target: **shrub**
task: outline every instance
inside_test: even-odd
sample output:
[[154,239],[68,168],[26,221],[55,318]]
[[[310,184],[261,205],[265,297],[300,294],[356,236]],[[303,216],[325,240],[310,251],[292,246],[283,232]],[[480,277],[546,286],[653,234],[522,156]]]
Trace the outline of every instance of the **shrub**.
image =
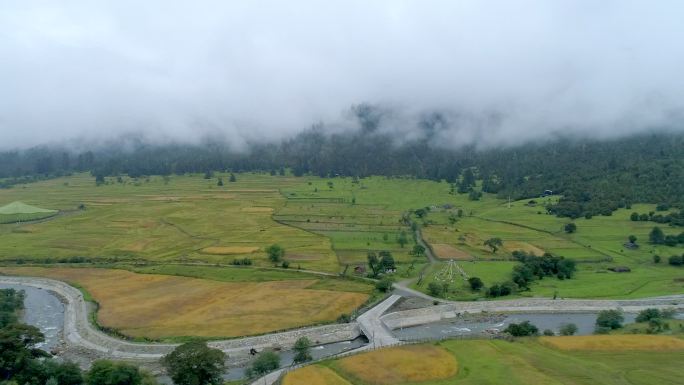
[[671,265],[675,266],[679,266],[684,265],[684,257],[682,256],[673,255],[668,258],[668,263]]
[[575,223],[569,223],[564,226],[564,231],[567,233],[574,233],[577,231],[577,227]]
[[478,277],[472,277],[468,279],[468,280],[471,290],[476,291],[477,291],[481,290],[484,285],[483,281]]
[[280,358],[277,354],[273,352],[268,351],[259,354],[257,358],[252,362],[252,365],[247,371],[248,376],[260,376],[272,371],[278,369],[280,365]]
[[511,281],[506,283],[496,284],[492,285],[487,291],[486,295],[489,297],[497,297],[510,295],[516,291],[517,287],[516,283]]
[[649,321],[653,319],[658,319],[662,317],[661,312],[657,309],[653,308],[649,308],[639,312],[639,313],[636,318],[636,322],[645,322]]
[[207,384],[218,385],[223,382],[222,375],[225,371],[225,354],[221,350],[208,347],[205,341],[194,341],[177,346],[173,351],[163,358],[162,362],[176,385],[205,385]]
[[285,249],[280,246],[276,244],[273,244],[266,249],[266,253],[267,253],[269,258],[272,262],[276,263],[281,261],[285,254]]
[[618,310],[605,310],[598,313],[596,321],[596,325],[602,328],[617,329],[622,327],[622,322],[624,321],[624,317],[622,312]]
[[539,331],[537,327],[528,321],[523,322],[518,324],[513,323],[509,325],[504,331],[504,332],[516,337],[530,336],[537,335]]
[[649,242],[653,244],[663,244],[665,241],[665,236],[663,232],[660,228],[656,226],[656,227],[653,228],[649,234]]
[[671,247],[675,247],[677,244],[678,243],[677,236],[671,235],[667,235],[664,240],[664,244]]
[[247,266],[252,265],[252,260],[248,258],[244,258],[240,259],[234,259],[232,262],[233,265],[240,266],[242,265]]
[[443,286],[440,284],[436,282],[430,282],[428,285],[428,291],[430,295],[435,296],[439,296],[441,295],[443,290]]
[[390,291],[392,287],[393,281],[390,277],[386,276],[376,282],[375,286],[378,291],[382,292],[386,292]]
[[137,385],[141,384],[142,376],[137,367],[127,363],[119,362],[114,362],[106,360],[98,360],[94,362],[86,376],[86,385]]
[[313,359],[310,353],[311,345],[310,340],[306,337],[300,337],[296,342],[294,346],[295,355],[293,359],[294,363],[300,363],[310,361]]
[[568,323],[570,324],[566,324],[562,325],[559,331],[559,334],[565,336],[570,336],[575,334],[578,330],[577,326],[572,323]]

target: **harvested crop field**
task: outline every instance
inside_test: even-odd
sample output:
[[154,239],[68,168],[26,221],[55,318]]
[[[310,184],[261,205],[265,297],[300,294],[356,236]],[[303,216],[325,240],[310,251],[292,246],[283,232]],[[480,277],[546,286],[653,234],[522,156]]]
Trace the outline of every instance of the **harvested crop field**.
[[647,351],[661,351],[684,350],[684,340],[676,337],[660,335],[597,335],[593,336],[578,336],[556,337],[542,337],[541,340],[546,345],[562,350],[612,351],[628,351],[632,350]]
[[433,244],[432,248],[437,257],[441,259],[467,260],[475,259],[471,255],[464,251],[450,245],[446,244]]
[[510,252],[517,251],[521,251],[539,256],[544,255],[545,251],[542,249],[531,244],[526,242],[514,241],[508,241],[504,243],[504,249]]
[[314,365],[310,365],[299,369],[289,373],[283,378],[283,385],[300,385],[304,384],[311,385],[350,385],[350,383],[341,377],[331,369],[322,366]]
[[271,213],[275,210],[271,207],[244,207],[240,210],[243,212],[262,213]]
[[31,267],[9,268],[1,267],[0,273],[8,274],[47,277],[62,280],[82,287],[99,303],[98,320],[100,325],[116,329],[122,333],[134,337],[162,338],[193,335],[204,337],[230,337],[259,334],[334,320],[343,313],[347,314],[365,302],[369,296],[365,293],[314,289],[308,288],[318,283],[317,279],[284,280],[261,282],[223,282],[205,279],[153,274],[139,274],[124,270],[89,268],[45,268]]
[[259,247],[251,246],[215,246],[213,247],[209,247],[202,249],[202,253],[209,254],[220,255],[243,254],[248,254],[259,250]]
[[394,384],[418,382],[444,379],[454,376],[458,371],[458,364],[454,356],[444,349],[433,345],[411,345],[386,349],[360,354],[339,360],[338,364],[340,371],[365,383],[374,384]]

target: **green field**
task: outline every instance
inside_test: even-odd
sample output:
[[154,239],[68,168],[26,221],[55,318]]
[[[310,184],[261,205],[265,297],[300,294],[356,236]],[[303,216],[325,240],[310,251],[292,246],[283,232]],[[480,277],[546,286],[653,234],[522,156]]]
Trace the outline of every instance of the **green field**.
[[[11,261],[43,263],[78,257],[111,263],[115,261],[152,263],[155,269],[177,269],[163,264],[230,264],[234,259],[251,258],[255,267],[273,267],[264,250],[276,242],[284,247],[291,268],[336,273],[364,265],[369,250],[391,250],[398,264],[398,277],[418,276],[427,260],[409,255],[414,242],[411,229],[401,220],[405,214],[419,208],[429,208],[425,218],[411,217],[420,227],[424,239],[443,260],[454,259],[468,276],[479,276],[488,285],[507,280],[515,263],[510,260],[514,250],[561,255],[578,261],[578,273],[574,279],[564,281],[548,278],[533,284],[532,290],[518,295],[537,296],[631,298],[684,292],[684,269],[667,265],[667,256],[684,253],[684,247],[653,246],[647,243],[648,233],[655,224],[651,222],[633,222],[629,220],[630,212],[651,212],[656,206],[637,204],[607,216],[575,220],[578,231],[567,235],[562,228],[570,220],[546,214],[544,204],[558,197],[539,198],[534,206],[528,200],[508,202],[486,193],[478,202],[469,200],[467,194],[450,194],[449,183],[406,178],[329,178],[280,176],[246,173],[237,175],[237,182],[228,182],[228,174],[217,174],[213,179],[204,179],[202,175],[138,178],[107,178],[105,185],[96,186],[92,176],[83,174],[18,186],[0,191],[0,204],[22,201],[34,206],[58,209],[60,214],[42,222],[0,224],[0,258]],[[483,295],[469,291],[462,277],[452,277],[450,299],[474,299]],[[445,264],[434,264],[425,269],[420,285],[413,286],[423,291]],[[503,248],[494,254],[482,244],[491,236],[503,239]],[[641,248],[632,251],[622,246],[629,235],[636,235]],[[630,273],[611,273],[608,267],[629,266]],[[666,234],[678,234],[683,229],[664,226]],[[409,242],[403,248],[398,241],[403,232]],[[660,264],[653,263],[654,253],[664,258]],[[222,177],[226,185],[217,187],[217,177]]]
[[[27,260],[81,256],[96,258],[136,259],[158,261],[200,261],[216,263],[229,263],[236,258],[249,257],[258,265],[270,265],[263,250],[271,244],[278,243],[287,250],[286,257],[294,267],[334,272],[339,268],[329,240],[323,236],[272,221],[272,213],[284,205],[285,201],[278,189],[303,182],[299,179],[248,174],[240,175],[238,181],[221,187],[217,186],[216,178],[205,181],[200,175],[170,177],[166,179],[156,176],[145,179],[124,178],[120,184],[108,177],[108,184],[96,187],[92,176],[84,174],[31,184],[0,191],[0,204],[18,200],[41,206],[59,208],[67,213],[44,223],[0,226],[0,255],[5,259],[21,258]],[[82,203],[86,209],[77,209]]]
[[[365,263],[368,250],[390,250],[397,261],[406,264],[412,260],[408,253],[412,245],[411,230],[401,222],[402,214],[413,209],[430,205],[436,202],[447,203],[454,200],[454,196],[448,194],[449,186],[445,183],[411,179],[373,177],[357,180],[350,178],[308,178],[307,183],[282,189],[287,201],[286,205],[274,217],[281,222],[323,235],[329,238],[341,265]],[[409,239],[409,243],[402,248],[397,241],[402,230]]]
[[34,221],[51,217],[57,214],[57,210],[44,209],[39,207],[31,206],[19,201],[16,201],[0,207],[0,224]]
[[[628,350],[617,344],[615,349],[601,350],[563,350],[555,348],[540,339],[523,339],[510,342],[498,340],[451,340],[433,344],[446,350],[455,357],[458,364],[458,373],[447,379],[410,382],[410,384],[436,385],[469,384],[551,385],[562,384],[644,385],[657,384],[667,385],[681,384],[681,362],[684,357],[684,350]],[[337,378],[341,377],[349,385],[372,385],[359,379],[359,375],[340,365],[346,358],[340,360],[326,361],[313,367],[325,368],[316,384],[338,384],[327,380],[326,376]],[[641,340],[648,339],[648,336],[633,335],[631,336],[615,336],[616,339],[624,338]],[[390,368],[383,368],[381,362],[376,364],[376,370],[382,371]],[[399,384],[409,384],[409,382],[395,382]]]
[[[527,206],[528,200],[508,203],[485,194],[482,201],[463,203],[464,216],[452,224],[448,219],[459,207],[447,211],[441,210],[428,214],[423,232],[424,236],[438,253],[437,245],[445,250],[445,246],[464,252],[464,256],[454,259],[467,275],[480,277],[488,285],[509,280],[514,262],[506,261],[513,250],[533,251],[537,254],[548,252],[574,259],[579,262],[575,278],[563,281],[552,278],[546,278],[533,284],[531,291],[518,294],[522,296],[530,296],[578,298],[635,298],[684,292],[684,270],[667,264],[666,260],[669,255],[682,255],[684,248],[648,244],[648,233],[656,224],[652,222],[633,222],[628,217],[634,211],[643,213],[655,210],[655,205],[636,204],[630,209],[619,209],[611,216],[597,216],[590,219],[576,219],[577,233],[566,234],[562,227],[571,220],[546,214],[543,205],[545,199],[539,199],[536,206]],[[472,293],[461,275],[457,275],[452,282],[448,299],[473,299],[481,297],[483,293]],[[425,291],[429,282],[439,279],[439,274],[445,271],[446,263],[440,263],[427,270],[420,285],[414,284],[414,288]],[[484,240],[496,236],[503,240],[503,249],[495,253],[483,245]],[[623,245],[629,235],[635,235],[640,246],[637,250],[626,249]],[[632,270],[628,273],[614,273],[607,269],[617,266],[626,266]],[[668,234],[677,234],[684,229],[659,225]],[[663,257],[659,265],[652,262],[655,254]]]

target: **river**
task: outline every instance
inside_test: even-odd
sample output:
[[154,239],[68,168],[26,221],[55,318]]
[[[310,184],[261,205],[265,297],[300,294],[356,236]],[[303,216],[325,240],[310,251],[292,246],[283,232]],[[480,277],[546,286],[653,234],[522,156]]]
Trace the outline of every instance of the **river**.
[[5,289],[12,288],[16,290],[23,290],[25,294],[24,306],[25,310],[22,313],[22,321],[27,324],[32,325],[40,329],[45,337],[45,342],[38,345],[37,347],[44,350],[49,351],[59,346],[62,342],[63,337],[62,335],[64,323],[64,306],[55,294],[45,290],[29,286],[17,285],[0,284],[0,289]]
[[[597,313],[518,313],[512,314],[491,315],[483,319],[452,319],[393,330],[393,334],[402,341],[431,340],[438,340],[448,338],[468,337],[480,335],[488,330],[493,331],[503,331],[509,324],[528,321],[537,327],[540,333],[547,329],[552,330],[556,335],[564,324],[574,323],[577,327],[577,335],[589,335],[594,333]],[[636,313],[624,313],[624,323],[633,323],[636,317]],[[676,318],[684,318],[684,313],[677,313]]]

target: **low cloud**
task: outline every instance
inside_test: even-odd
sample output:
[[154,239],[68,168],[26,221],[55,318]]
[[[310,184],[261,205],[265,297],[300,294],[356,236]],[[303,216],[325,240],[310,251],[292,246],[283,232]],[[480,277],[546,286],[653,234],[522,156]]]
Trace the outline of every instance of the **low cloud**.
[[[684,108],[684,44],[683,3],[679,1],[500,0],[432,1],[258,1],[240,2],[134,1],[98,2],[82,1],[5,1],[0,6],[0,148],[25,147],[49,142],[98,141],[133,133],[155,141],[197,141],[206,136],[224,138],[237,147],[249,141],[279,140],[321,122],[330,130],[360,129],[395,133],[400,139],[422,137],[443,145],[499,146],[562,136],[610,137],[657,129],[681,131]],[[364,112],[359,106],[373,106]]]

